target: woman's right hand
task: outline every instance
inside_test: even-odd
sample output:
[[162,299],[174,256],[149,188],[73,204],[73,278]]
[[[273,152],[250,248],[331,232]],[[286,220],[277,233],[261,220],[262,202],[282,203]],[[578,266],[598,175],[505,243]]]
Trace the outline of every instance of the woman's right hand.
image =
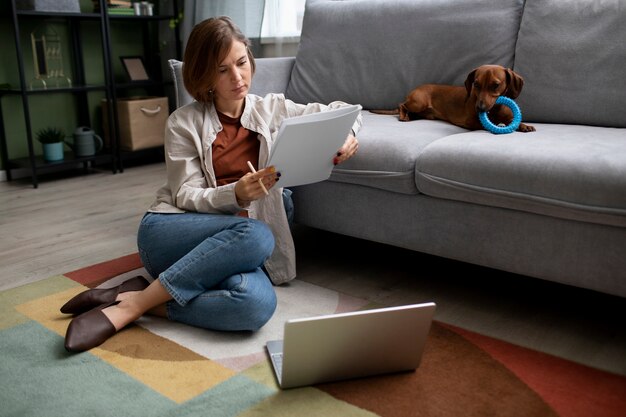
[[270,190],[276,183],[280,177],[280,173],[276,171],[274,166],[270,166],[256,172],[256,173],[249,172],[239,179],[235,185],[235,192],[238,203],[242,206],[248,202],[256,200],[264,196],[265,192],[259,181],[261,181],[266,190]]

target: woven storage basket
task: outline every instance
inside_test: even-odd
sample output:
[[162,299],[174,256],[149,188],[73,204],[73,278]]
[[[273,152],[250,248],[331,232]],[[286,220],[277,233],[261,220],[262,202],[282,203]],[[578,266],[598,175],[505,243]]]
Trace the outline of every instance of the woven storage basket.
[[[165,125],[169,114],[168,97],[131,97],[118,99],[117,104],[118,117],[120,132],[120,149],[130,151],[155,147],[163,146]],[[105,142],[110,143],[110,136],[108,130],[108,107],[104,99],[102,105],[105,136]]]

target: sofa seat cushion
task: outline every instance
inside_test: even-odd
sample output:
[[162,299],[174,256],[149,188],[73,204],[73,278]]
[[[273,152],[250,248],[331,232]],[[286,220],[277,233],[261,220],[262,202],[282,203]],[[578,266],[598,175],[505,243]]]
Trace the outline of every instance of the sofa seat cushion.
[[418,158],[416,168],[416,182],[420,192],[436,197],[532,212],[554,217],[626,227],[626,129],[550,124],[535,124],[538,132],[495,135],[482,131],[470,132],[441,139],[426,146]]
[[431,143],[444,137],[467,131],[464,129],[445,122],[423,120],[407,122],[400,122],[397,116],[373,114],[367,111],[362,111],[363,125],[357,136],[359,143],[359,150],[354,157],[334,168],[329,180],[332,181],[362,185],[405,194],[418,194],[415,182],[415,164],[418,157],[425,147]]

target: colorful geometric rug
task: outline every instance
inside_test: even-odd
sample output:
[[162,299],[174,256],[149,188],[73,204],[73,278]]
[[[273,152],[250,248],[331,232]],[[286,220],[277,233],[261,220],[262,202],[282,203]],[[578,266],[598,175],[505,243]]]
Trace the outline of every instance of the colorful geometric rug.
[[145,274],[137,254],[125,257],[0,293],[0,416],[116,416],[314,416],[444,416],[554,416],[569,417],[626,416],[626,378],[594,369],[438,322],[433,323],[421,366],[417,371],[285,390],[278,388],[264,350],[265,340],[282,338],[282,325],[286,319],[370,308],[364,301],[297,280],[288,285],[276,288],[279,302],[276,314],[269,323],[256,333],[224,333],[202,330],[156,318],[143,318],[96,349],[80,354],[69,354],[63,348],[63,338],[70,319],[57,310],[68,299],[88,287],[116,285],[121,281],[137,274]]

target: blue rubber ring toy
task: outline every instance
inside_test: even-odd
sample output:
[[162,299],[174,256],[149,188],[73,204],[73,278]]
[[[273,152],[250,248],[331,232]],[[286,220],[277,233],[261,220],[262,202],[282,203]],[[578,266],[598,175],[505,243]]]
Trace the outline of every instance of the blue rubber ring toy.
[[508,126],[497,126],[489,120],[487,112],[479,112],[478,116],[481,123],[486,130],[494,134],[506,134],[514,132],[519,126],[522,120],[522,115],[519,107],[514,100],[508,97],[502,96],[497,98],[495,103],[509,107],[513,113],[513,120]]

